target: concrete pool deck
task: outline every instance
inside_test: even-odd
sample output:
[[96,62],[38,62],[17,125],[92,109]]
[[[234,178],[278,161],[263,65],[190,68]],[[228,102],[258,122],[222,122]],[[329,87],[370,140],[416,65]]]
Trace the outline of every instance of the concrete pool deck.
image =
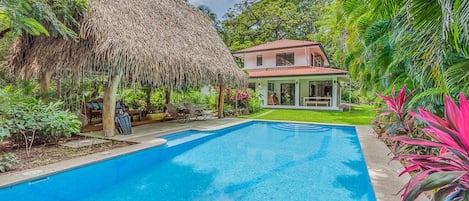
[[[252,120],[231,118],[223,119],[210,119],[202,121],[195,121],[183,122],[173,121],[150,124],[133,127],[133,134],[127,135],[118,135],[107,139],[135,142],[138,144],[93,154],[56,163],[23,171],[8,173],[0,175],[0,187],[9,186],[27,180],[33,180],[45,177],[52,174],[85,165],[98,161],[113,158],[122,155],[164,144],[165,140],[158,138],[163,135],[190,129],[203,130],[215,130],[243,123]],[[364,155],[375,194],[378,201],[400,201],[400,197],[397,193],[409,178],[408,174],[398,178],[398,175],[403,168],[399,162],[395,161],[390,161],[392,157],[389,150],[384,143],[378,140],[370,126],[355,126],[357,131],[362,150]],[[93,132],[81,134],[92,138],[104,138],[102,132]],[[422,196],[417,200],[429,200]]]

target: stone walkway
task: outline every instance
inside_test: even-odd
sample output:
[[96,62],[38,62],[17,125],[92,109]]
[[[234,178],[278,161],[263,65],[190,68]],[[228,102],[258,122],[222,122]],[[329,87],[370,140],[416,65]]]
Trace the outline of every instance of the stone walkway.
[[[192,121],[186,122],[174,121],[164,122],[133,127],[133,134],[127,135],[119,135],[105,139],[103,132],[82,133],[81,135],[109,140],[107,139],[135,142],[138,144],[120,148],[105,152],[93,154],[36,168],[29,170],[7,174],[0,176],[0,187],[15,184],[23,181],[41,177],[52,174],[56,172],[63,171],[98,161],[108,159],[140,150],[158,146],[167,142],[163,139],[157,137],[174,132],[192,129],[205,130],[215,130],[242,123],[251,120],[242,119],[227,118],[223,119],[210,119],[202,121]],[[370,126],[356,126],[357,132],[367,165],[372,184],[378,201],[400,201],[400,196],[396,194],[409,178],[407,174],[402,177],[397,177],[402,168],[401,164],[395,161],[391,161],[390,151],[384,144],[376,138],[373,131]],[[430,199],[424,199],[422,195],[418,200],[421,201]]]

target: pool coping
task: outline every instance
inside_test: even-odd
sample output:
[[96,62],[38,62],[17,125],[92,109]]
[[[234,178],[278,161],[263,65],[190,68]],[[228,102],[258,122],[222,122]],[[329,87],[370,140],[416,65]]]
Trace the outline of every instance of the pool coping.
[[[215,126],[209,126],[209,128],[205,128],[189,127],[181,129],[170,130],[152,135],[142,136],[138,144],[128,146],[88,155],[80,157],[62,161],[44,166],[17,172],[8,173],[0,176],[0,188],[3,188],[27,181],[33,180],[61,172],[98,162],[110,159],[142,150],[164,145],[166,141],[159,137],[177,132],[192,130],[208,131],[217,130],[253,121],[264,122],[280,122],[310,124],[325,125],[355,127],[356,131],[368,170],[368,171],[377,201],[400,201],[401,199],[398,193],[401,188],[409,180],[409,175],[398,176],[404,167],[397,161],[391,161],[392,157],[388,148],[384,143],[378,140],[371,126],[339,124],[334,124],[307,122],[243,119],[237,119],[241,121]],[[418,201],[430,200],[420,195]]]

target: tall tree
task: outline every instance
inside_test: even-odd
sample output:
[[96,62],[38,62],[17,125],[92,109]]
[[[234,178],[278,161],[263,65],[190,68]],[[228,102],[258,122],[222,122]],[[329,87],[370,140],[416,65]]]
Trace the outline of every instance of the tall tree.
[[225,14],[224,19],[222,23],[223,27],[223,38],[228,47],[232,50],[237,50],[267,42],[286,38],[293,39],[307,40],[309,36],[317,31],[315,23],[321,14],[321,7],[328,4],[329,0],[316,1],[308,0],[295,0],[291,1],[279,0],[262,0],[258,1],[252,0],[244,0],[237,4]]
[[[419,89],[416,94],[410,102],[411,105],[424,105],[435,111],[442,107],[444,94],[449,93],[454,95],[461,91],[469,93],[468,53],[469,29],[469,2],[454,0],[394,0],[390,1],[370,0],[338,0],[344,11],[345,23],[345,56],[343,61],[345,66],[350,72],[354,79],[360,80],[362,92],[373,92],[389,89],[394,85],[401,85],[406,84],[410,87]],[[320,24],[320,31],[324,26],[326,31],[330,31],[330,23]],[[335,18],[334,14],[324,12],[331,18]]]
[[222,28],[220,22],[217,17],[217,16],[208,6],[204,5],[199,5],[197,8],[208,16],[211,20],[213,25],[220,34],[222,32]]

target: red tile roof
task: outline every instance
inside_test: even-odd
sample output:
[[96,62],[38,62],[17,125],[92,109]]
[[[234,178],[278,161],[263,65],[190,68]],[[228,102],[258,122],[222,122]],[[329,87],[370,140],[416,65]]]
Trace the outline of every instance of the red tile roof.
[[287,48],[302,47],[318,45],[321,43],[317,42],[305,41],[295,40],[281,39],[283,40],[279,40],[262,44],[257,46],[255,46],[237,51],[234,53],[244,53],[260,51],[271,50]]
[[321,67],[305,66],[301,66],[299,67],[287,67],[277,68],[255,69],[250,69],[248,70],[250,79],[251,78],[264,77],[277,77],[288,76],[309,75],[318,75],[341,74],[347,74],[348,72],[344,70],[338,69]]

